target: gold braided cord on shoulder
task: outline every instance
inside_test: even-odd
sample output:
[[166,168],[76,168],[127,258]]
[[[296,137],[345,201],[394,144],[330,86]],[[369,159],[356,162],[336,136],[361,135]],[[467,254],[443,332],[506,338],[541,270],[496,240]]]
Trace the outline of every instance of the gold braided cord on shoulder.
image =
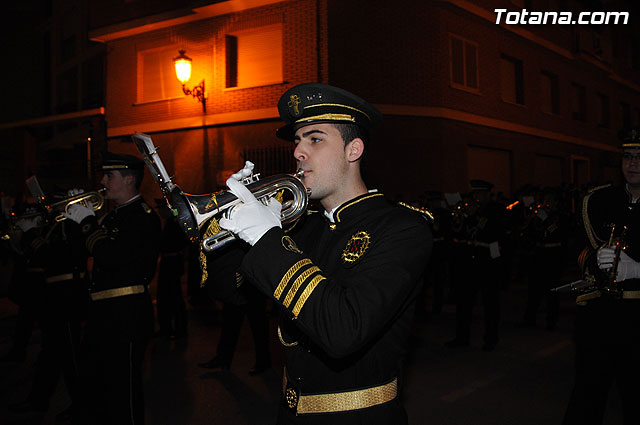
[[301,310],[309,297],[321,281],[327,279],[321,275],[316,275],[312,280],[306,287],[292,310],[293,315],[297,318]]
[[303,267],[312,263],[310,259],[306,258],[295,263],[284,275],[276,288],[274,292],[274,296],[278,301],[285,288],[295,273]]
[[[207,260],[206,255],[203,251],[201,246],[200,251],[200,255],[199,255],[202,272],[202,275],[200,285],[201,289],[203,287],[208,277],[207,264]],[[212,218],[209,222],[208,228],[207,229],[203,236],[203,239],[210,237],[222,231],[221,227],[220,227],[216,218]]]
[[339,216],[342,211],[349,207],[367,199],[380,196],[384,196],[383,195],[382,193],[372,193],[368,195],[351,202],[345,205],[341,208],[335,212],[334,216],[337,222],[341,222]]
[[602,240],[596,241],[598,239],[593,230],[593,227],[590,221],[588,213],[588,205],[589,199],[594,192],[603,188],[610,186],[611,185],[603,185],[592,189],[583,199],[582,209],[582,213],[583,223],[589,240],[593,248],[595,249],[599,248],[601,242],[603,242]]

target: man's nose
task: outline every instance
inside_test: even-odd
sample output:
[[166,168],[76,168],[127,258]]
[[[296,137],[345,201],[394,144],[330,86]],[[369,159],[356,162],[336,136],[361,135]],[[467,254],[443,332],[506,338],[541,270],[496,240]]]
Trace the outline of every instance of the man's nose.
[[307,159],[307,156],[306,151],[302,145],[303,144],[298,144],[294,150],[294,156],[296,160],[302,161]]

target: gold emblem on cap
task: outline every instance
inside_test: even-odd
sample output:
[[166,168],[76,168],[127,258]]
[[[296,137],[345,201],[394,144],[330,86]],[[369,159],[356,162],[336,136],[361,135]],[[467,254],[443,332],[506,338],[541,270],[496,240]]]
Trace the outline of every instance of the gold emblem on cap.
[[360,231],[353,235],[346,245],[341,257],[344,263],[352,263],[359,259],[367,250],[369,246],[370,242],[370,237],[368,233],[364,231]]
[[284,248],[289,251],[295,253],[302,254],[302,252],[297,246],[291,237],[287,236],[283,236],[281,241]]
[[290,101],[288,102],[288,106],[295,118],[302,114],[298,105],[301,103],[300,99],[298,95],[291,95],[290,97]]

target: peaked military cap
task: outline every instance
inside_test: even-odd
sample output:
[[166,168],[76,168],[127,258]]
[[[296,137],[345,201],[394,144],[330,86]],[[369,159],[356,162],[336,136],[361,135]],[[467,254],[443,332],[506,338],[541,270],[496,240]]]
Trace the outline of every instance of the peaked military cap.
[[140,159],[134,156],[125,154],[117,154],[109,152],[105,152],[102,157],[102,164],[101,168],[103,171],[116,170],[128,169],[135,170],[142,170],[144,167],[144,162]]
[[633,127],[625,128],[621,130],[618,134],[619,138],[622,142],[621,148],[640,148],[640,127],[635,126]]
[[286,125],[277,130],[276,135],[282,139],[292,141],[295,135],[295,131],[301,127],[314,123],[345,123],[356,124],[368,131],[382,121],[382,114],[373,106],[359,97],[343,89],[319,83],[306,83],[292,87],[283,94],[278,103],[279,115]]
[[474,179],[470,181],[471,190],[474,191],[489,191],[493,188],[493,184],[487,181],[478,179]]

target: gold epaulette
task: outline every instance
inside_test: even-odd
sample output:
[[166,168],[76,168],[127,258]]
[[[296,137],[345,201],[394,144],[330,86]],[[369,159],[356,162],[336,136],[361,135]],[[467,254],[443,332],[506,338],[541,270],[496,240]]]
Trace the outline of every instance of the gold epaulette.
[[582,213],[583,223],[589,240],[593,248],[596,249],[602,244],[603,240],[599,240],[595,234],[588,215],[588,203],[591,196],[594,193],[598,190],[612,186],[610,184],[606,184],[593,188],[587,193],[583,199],[582,208]]
[[428,209],[425,207],[420,208],[412,206],[404,202],[397,202],[398,205],[411,210],[414,211],[418,212],[424,215],[427,220],[431,223],[435,222],[434,221],[434,216],[432,212]]

